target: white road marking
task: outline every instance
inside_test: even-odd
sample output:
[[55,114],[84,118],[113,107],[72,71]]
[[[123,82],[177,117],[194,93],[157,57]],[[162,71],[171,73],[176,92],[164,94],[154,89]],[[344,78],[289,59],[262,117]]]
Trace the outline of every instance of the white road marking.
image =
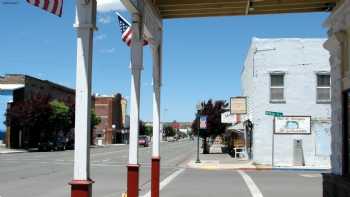
[[262,193],[261,192],[250,176],[243,171],[242,170],[238,170],[238,173],[241,175],[249,189],[252,196],[253,197],[263,197]]
[[98,157],[99,156],[103,156],[111,154],[123,152],[127,152],[129,150],[127,149],[123,150],[125,149],[121,150],[113,151],[108,152],[96,153],[94,153],[90,154],[92,158]]
[[319,178],[322,176],[319,174],[300,174],[300,176],[308,178]]
[[[181,168],[170,175],[161,182],[159,187],[160,187],[159,189],[160,191],[173,180],[185,170],[184,168]],[[143,197],[150,197],[151,195],[151,191],[149,191],[149,192],[142,196]]]

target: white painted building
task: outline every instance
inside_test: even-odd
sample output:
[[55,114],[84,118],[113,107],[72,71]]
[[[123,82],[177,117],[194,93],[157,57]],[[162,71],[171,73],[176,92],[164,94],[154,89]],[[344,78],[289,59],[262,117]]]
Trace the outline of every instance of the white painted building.
[[[285,166],[302,165],[314,167],[330,167],[330,145],[331,141],[330,126],[331,119],[330,90],[330,72],[329,53],[322,47],[326,39],[300,39],[296,38],[266,39],[253,38],[241,75],[241,81],[242,95],[247,97],[248,116],[254,126],[252,133],[253,137],[252,141],[252,160],[258,164],[266,164],[276,166]],[[294,121],[293,118],[280,118],[274,122],[274,117],[270,115],[265,115],[266,111],[279,112],[283,113],[283,116],[299,116],[300,120]],[[293,130],[293,134],[281,134],[281,131],[291,132]],[[296,140],[300,140],[301,146],[295,146]],[[308,116],[312,118],[309,124],[305,124],[311,118],[301,116]],[[286,130],[279,130],[281,124]],[[303,124],[302,119],[307,121]],[[303,164],[298,163],[301,159]],[[301,129],[297,130],[298,125]]]

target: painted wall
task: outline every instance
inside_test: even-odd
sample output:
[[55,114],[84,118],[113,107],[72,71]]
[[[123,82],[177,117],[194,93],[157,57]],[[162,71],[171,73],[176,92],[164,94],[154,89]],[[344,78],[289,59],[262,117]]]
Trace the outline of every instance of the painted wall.
[[5,114],[7,106],[7,103],[10,101],[12,101],[12,95],[10,94],[0,94],[0,132],[5,132],[6,130],[6,124],[5,126],[4,122],[6,118],[5,119]]
[[[332,72],[331,71],[332,83],[332,125],[331,129],[332,139],[332,154],[331,158],[332,164],[332,174],[339,175],[343,175],[344,169],[347,166],[343,166],[343,157],[344,153],[343,146],[343,138],[346,138],[343,135],[343,126],[347,123],[346,120],[343,120],[343,115],[342,113],[345,108],[342,104],[342,92],[347,89],[350,89],[350,73],[342,73],[342,67],[346,66],[350,67],[350,50],[348,49],[349,56],[345,57],[342,54],[342,44],[346,42],[350,43],[350,19],[349,15],[350,11],[350,1],[342,1],[342,3],[327,19],[323,25],[328,29],[328,40],[324,45],[330,53],[331,55],[330,59]],[[339,187],[331,187],[336,189]],[[349,58],[347,62],[346,58]],[[345,31],[348,35],[346,36]]]
[[[263,164],[272,164],[272,158],[274,158],[274,164],[281,166],[288,166],[292,165],[293,157],[293,139],[301,139],[303,142],[303,151],[306,165],[311,166],[330,166],[329,155],[323,156],[316,155],[316,138],[320,142],[319,135],[328,137],[321,142],[330,143],[329,135],[319,134],[325,130],[329,130],[330,124],[331,109],[330,104],[316,104],[316,72],[330,72],[329,59],[329,54],[322,46],[326,39],[300,39],[296,38],[278,39],[263,39],[253,38],[241,75],[242,95],[247,96],[248,102],[248,115],[254,124],[253,137],[253,159],[256,163]],[[274,147],[273,144],[273,117],[265,115],[265,111],[272,111],[281,112],[285,115],[312,116],[312,123],[319,126],[312,126],[312,131],[311,135],[274,135]],[[280,104],[270,104],[270,72],[285,72],[284,84],[285,89],[284,92],[286,103]],[[317,127],[321,131],[315,130]],[[320,146],[329,146],[329,144]]]

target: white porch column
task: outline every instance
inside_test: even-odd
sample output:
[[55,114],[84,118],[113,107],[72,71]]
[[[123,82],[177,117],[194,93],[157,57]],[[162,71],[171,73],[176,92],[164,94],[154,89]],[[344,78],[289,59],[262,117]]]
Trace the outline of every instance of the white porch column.
[[143,37],[142,22],[141,18],[139,14],[133,14],[132,28],[133,34],[131,45],[131,69],[132,73],[131,82],[131,86],[130,109],[130,133],[129,142],[130,140],[129,147],[129,164],[138,165],[138,146],[139,124],[139,116],[140,94],[140,89],[141,71],[143,68]]
[[127,189],[127,193],[128,197],[138,197],[139,187],[139,175],[138,152],[139,121],[140,97],[140,85],[141,71],[143,68],[143,32],[143,26],[141,14],[135,13],[132,16],[132,28],[133,34],[131,44],[131,69],[132,73],[131,82],[130,112],[130,122],[129,145],[129,153],[128,172]]
[[89,179],[89,149],[91,126],[90,121],[91,99],[91,79],[93,47],[93,31],[97,28],[95,27],[96,11],[96,0],[91,0],[87,3],[83,0],[78,0],[76,10],[76,22],[74,26],[77,32],[77,59],[76,82],[75,128],[75,144],[74,167],[74,180],[85,180]]
[[[130,108],[130,117],[129,148],[129,164],[136,165],[138,164],[138,146],[139,124],[139,115],[140,93],[140,79],[141,69],[139,68],[131,68],[132,73],[131,80],[131,87]],[[131,67],[133,67],[132,64]]]
[[159,45],[155,45],[157,46],[153,46],[153,96],[153,132],[152,157],[155,158],[159,158],[160,156],[160,96],[161,76],[161,65],[160,56],[161,46]]
[[153,45],[153,102],[153,132],[152,155],[151,178],[151,197],[159,197],[159,193],[160,171],[160,97],[161,75],[161,43],[157,43],[156,45]]
[[76,91],[75,114],[75,140],[74,163],[74,175],[73,179],[70,183],[72,186],[72,190],[71,197],[82,196],[87,197],[91,196],[91,186],[92,182],[90,179],[90,154],[89,150],[91,126],[90,122],[91,98],[91,84],[92,66],[93,44],[93,32],[96,28],[96,0],[76,0],[76,21],[74,25],[77,32],[77,59],[76,82]]

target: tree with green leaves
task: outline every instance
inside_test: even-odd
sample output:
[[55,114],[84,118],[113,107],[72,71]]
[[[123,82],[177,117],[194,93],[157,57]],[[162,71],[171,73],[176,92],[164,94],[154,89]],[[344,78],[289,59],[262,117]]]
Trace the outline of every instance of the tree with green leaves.
[[221,122],[221,114],[227,111],[228,104],[227,102],[223,100],[219,100],[214,102],[211,99],[207,101],[208,102],[204,101],[201,103],[202,109],[198,111],[197,110],[196,117],[192,123],[192,130],[194,135],[197,135],[199,127],[199,116],[203,115],[207,116],[207,128],[205,129],[201,129],[199,133],[199,135],[203,140],[203,153],[205,154],[209,153],[209,148],[207,142],[207,138],[215,138],[215,137],[224,133],[228,124],[222,123]]
[[176,131],[175,130],[173,127],[168,125],[169,126],[165,126],[164,128],[164,132],[166,137],[174,137],[176,135]]
[[72,122],[69,111],[70,111],[69,107],[63,102],[62,101],[54,100],[50,102],[49,103],[49,104],[51,108],[51,113],[49,117],[49,121],[51,128],[55,135],[57,135],[58,132],[62,132],[65,136],[69,129],[73,127]]
[[46,128],[50,128],[49,118],[52,112],[50,105],[48,103],[51,98],[44,96],[40,97],[38,96],[24,101],[19,101],[11,105],[11,107],[7,109],[6,113],[6,117],[7,117],[5,122],[6,126],[13,128],[11,129],[22,133],[22,136],[26,136],[24,139],[23,147],[33,147],[37,145],[38,139],[40,139],[41,134],[47,132],[51,132]]
[[100,121],[102,121],[100,117],[97,116],[95,111],[93,110],[91,110],[91,128],[92,130],[95,129],[96,126],[102,122]]
[[[13,130],[22,131],[24,137],[26,135],[24,146],[29,147],[36,147],[39,141],[44,141],[50,138],[56,138],[59,132],[65,136],[66,136],[68,132],[74,128],[75,120],[75,108],[74,104],[70,105],[58,100],[53,100],[46,96],[37,96],[32,98],[25,101],[21,101],[14,103],[11,107],[7,109],[6,114],[6,119],[5,124],[8,126],[13,128]],[[96,114],[92,109],[91,116],[91,129],[95,128],[101,121],[101,118],[96,116]],[[73,139],[75,134],[71,133]]]

